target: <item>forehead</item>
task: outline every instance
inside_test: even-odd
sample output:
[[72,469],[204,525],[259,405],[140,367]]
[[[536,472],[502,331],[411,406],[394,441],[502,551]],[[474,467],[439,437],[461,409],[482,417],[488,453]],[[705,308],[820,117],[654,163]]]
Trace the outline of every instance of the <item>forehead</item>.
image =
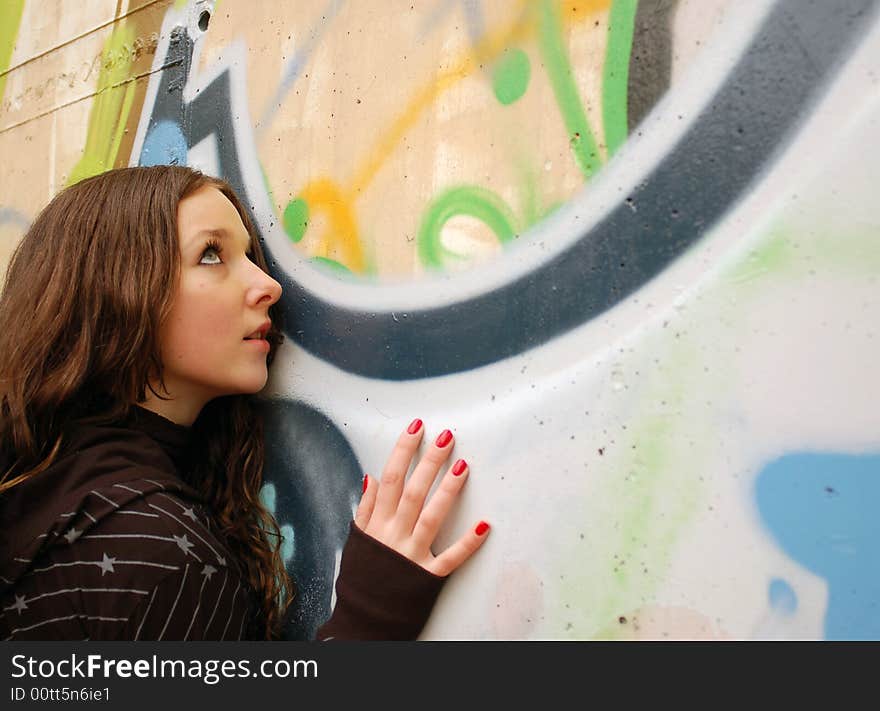
[[241,240],[246,244],[250,244],[250,239],[238,212],[228,198],[214,186],[206,184],[180,201],[177,214],[180,239],[183,244],[205,232],[224,232]]

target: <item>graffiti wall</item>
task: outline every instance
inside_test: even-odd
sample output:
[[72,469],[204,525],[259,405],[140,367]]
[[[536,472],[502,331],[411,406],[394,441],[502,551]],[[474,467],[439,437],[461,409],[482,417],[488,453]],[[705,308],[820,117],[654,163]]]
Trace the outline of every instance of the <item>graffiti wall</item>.
[[285,559],[300,591],[286,631],[289,638],[310,636],[333,604],[332,582],[364,472],[378,474],[399,431],[415,416],[425,420],[428,437],[448,427],[472,470],[463,500],[440,535],[443,546],[480,517],[493,523],[491,539],[446,585],[424,639],[880,639],[880,520],[875,511],[880,491],[880,214],[872,178],[880,153],[880,17],[874,0],[753,0],[481,0],[245,2],[241,0],[89,0],[85,2],[6,0],[0,11],[0,264],[52,194],[79,179],[117,166],[183,162],[228,179],[245,199],[282,285],[286,336],[266,393],[269,462],[263,496],[283,527]]

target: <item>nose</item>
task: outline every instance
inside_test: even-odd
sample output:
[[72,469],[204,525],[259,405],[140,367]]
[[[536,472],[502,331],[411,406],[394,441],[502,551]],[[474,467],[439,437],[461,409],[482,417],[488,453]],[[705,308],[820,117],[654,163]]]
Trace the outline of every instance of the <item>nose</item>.
[[280,298],[282,291],[281,285],[274,279],[257,265],[253,263],[252,268],[252,282],[248,291],[248,299],[249,303],[255,306],[263,306],[267,307],[276,303]]

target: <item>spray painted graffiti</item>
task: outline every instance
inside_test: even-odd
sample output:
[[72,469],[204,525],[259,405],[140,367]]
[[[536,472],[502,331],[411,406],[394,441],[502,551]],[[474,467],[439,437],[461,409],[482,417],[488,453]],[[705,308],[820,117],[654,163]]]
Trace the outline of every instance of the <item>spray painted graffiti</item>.
[[[474,472],[447,541],[474,515],[492,518],[496,534],[484,557],[451,580],[425,635],[431,638],[877,638],[867,618],[876,595],[869,506],[880,447],[870,374],[880,341],[855,333],[878,314],[876,216],[863,163],[877,144],[866,69],[879,55],[877,2],[857,0],[807,4],[784,0],[739,4],[620,0],[492,3],[438,0],[421,9],[368,10],[340,0],[299,4],[301,15],[267,14],[254,23],[279,37],[272,49],[234,28],[244,4],[197,1],[163,8],[155,48],[142,99],[119,66],[103,75],[108,89],[94,104],[78,176],[129,158],[130,164],[187,163],[227,178],[245,199],[282,286],[287,337],[270,384],[266,502],[282,524],[284,556],[301,592],[286,635],[308,637],[330,609],[337,558],[365,470],[377,471],[398,428],[418,414],[430,429],[451,426]],[[371,66],[362,36],[384,27],[380,69]],[[854,330],[829,317],[818,334],[811,319],[825,306],[853,316]],[[844,209],[825,195],[826,185],[844,185],[851,198]],[[822,521],[823,541],[810,546],[802,518]],[[104,51],[135,41],[119,22]],[[846,391],[847,415],[831,419],[817,414],[839,406]],[[841,387],[841,373],[858,374],[859,389]],[[781,352],[801,352],[800,365],[778,359]],[[840,105],[861,107],[840,124]]]

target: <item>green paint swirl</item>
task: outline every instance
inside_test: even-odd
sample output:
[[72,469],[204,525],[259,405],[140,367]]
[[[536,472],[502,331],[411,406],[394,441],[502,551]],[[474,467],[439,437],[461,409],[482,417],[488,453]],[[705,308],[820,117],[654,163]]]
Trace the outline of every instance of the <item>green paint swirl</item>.
[[448,220],[459,215],[466,215],[480,220],[490,228],[502,243],[508,242],[516,236],[514,225],[516,221],[511,210],[503,199],[491,191],[477,186],[459,186],[447,190],[434,199],[427,209],[420,226],[417,240],[419,258],[426,267],[442,267],[444,259],[459,258],[456,254],[444,248],[441,241],[442,228]]
[[506,50],[494,69],[492,81],[493,85],[493,90],[498,101],[505,106],[511,104],[523,96],[529,84],[531,69],[528,56],[522,49],[514,48]]
[[585,178],[589,178],[601,168],[602,161],[581,100],[564,45],[561,24],[556,3],[549,0],[542,0],[539,10],[539,44],[559,108],[569,136],[569,141],[577,164]]
[[341,263],[335,260],[329,258],[318,256],[310,258],[308,261],[312,263],[328,269],[329,271],[338,276],[344,275],[348,276],[352,276],[353,272],[346,267]]
[[638,0],[614,0],[610,13],[606,54],[603,71],[602,96],[603,120],[606,145],[609,158],[627,138],[628,128],[627,104],[628,88],[628,74]]
[[283,226],[287,234],[294,243],[299,242],[303,237],[307,229],[309,217],[309,210],[307,202],[301,198],[296,198],[288,203],[283,214]]

